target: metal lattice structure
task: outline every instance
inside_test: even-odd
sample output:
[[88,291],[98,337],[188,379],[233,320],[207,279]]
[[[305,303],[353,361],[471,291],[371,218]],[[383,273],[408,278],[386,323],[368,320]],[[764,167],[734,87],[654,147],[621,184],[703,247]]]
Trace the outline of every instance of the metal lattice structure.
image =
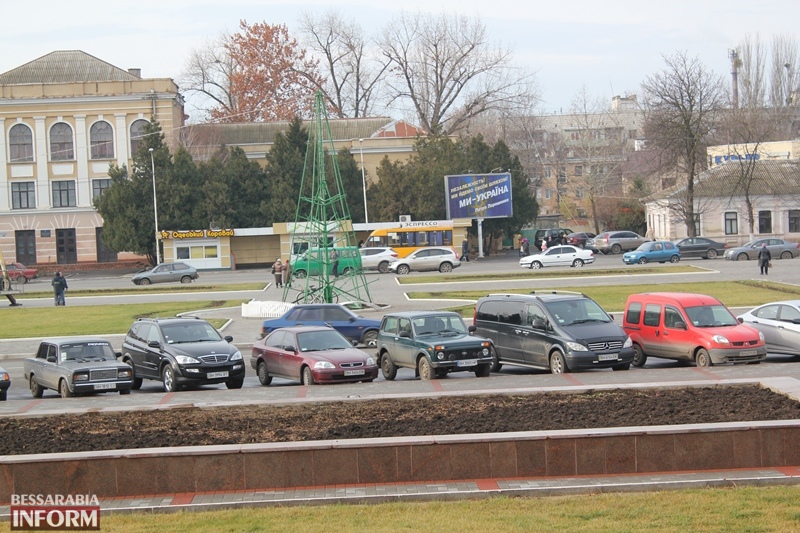
[[308,247],[302,256],[293,259],[289,283],[284,287],[283,300],[299,303],[326,302],[359,302],[365,304],[372,304],[367,281],[362,269],[361,260],[342,181],[322,93],[316,92],[313,119],[310,124],[306,155],[294,225],[290,230],[293,246],[300,244]]

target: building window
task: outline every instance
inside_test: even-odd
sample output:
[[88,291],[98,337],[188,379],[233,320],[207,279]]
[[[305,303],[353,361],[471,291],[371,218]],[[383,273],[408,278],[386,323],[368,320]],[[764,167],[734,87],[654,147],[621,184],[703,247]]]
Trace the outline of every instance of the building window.
[[110,124],[104,121],[98,121],[91,126],[90,131],[91,159],[112,159],[114,155],[113,130]]
[[92,179],[92,196],[93,200],[101,196],[106,190],[110,188],[112,180],[110,179]]
[[767,234],[772,233],[772,226],[771,211],[759,211],[758,218],[759,234]]
[[584,198],[584,189],[582,188],[578,188],[575,190],[575,194],[576,198],[580,199]]
[[547,178],[551,178],[552,176],[552,170],[550,166],[544,168],[544,177]]
[[796,233],[800,232],[800,210],[789,210],[789,233]]
[[726,235],[738,235],[738,214],[735,212],[726,212],[724,215],[724,231]]
[[52,185],[53,207],[76,207],[76,196],[75,181],[53,181]]
[[11,186],[12,198],[12,209],[33,209],[36,207],[35,198],[35,182],[12,182]]
[[545,199],[549,200],[552,196],[552,190],[550,189],[545,189]]
[[74,158],[73,132],[71,126],[62,122],[54,123],[50,130],[50,157],[52,161],[73,160]]
[[149,124],[146,120],[140,119],[132,122],[130,129],[130,135],[131,155],[134,156],[139,152],[140,144],[144,136],[145,127]]
[[29,162],[33,161],[33,139],[32,130],[27,126],[23,124],[15,124],[9,131],[10,162]]
[[575,177],[576,176],[582,176],[583,174],[583,166],[581,165],[575,165],[574,170]]

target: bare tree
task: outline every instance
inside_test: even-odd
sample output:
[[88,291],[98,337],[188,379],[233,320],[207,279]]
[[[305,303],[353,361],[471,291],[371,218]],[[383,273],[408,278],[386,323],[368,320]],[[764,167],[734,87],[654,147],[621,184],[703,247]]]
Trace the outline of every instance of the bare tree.
[[739,62],[734,66],[740,70],[738,81],[741,107],[750,108],[765,105],[767,99],[766,90],[766,51],[763,46],[759,34],[753,36],[747,35],[743,41],[734,52],[736,58],[733,60]]
[[318,17],[306,12],[301,17],[301,34],[308,49],[321,57],[321,68],[327,72],[327,79],[319,88],[323,93],[330,109],[341,118],[351,117],[355,118],[368,116],[372,114],[383,76],[388,66],[388,61],[370,56],[370,44],[361,26],[354,22],[344,20],[340,13],[332,11]]
[[770,87],[769,92],[771,105],[776,108],[784,107],[790,105],[792,94],[797,88],[800,83],[800,69],[798,69],[798,43],[794,37],[786,36],[774,36],[773,41],[770,76]]
[[222,110],[226,114],[230,116],[237,116],[237,108],[231,85],[231,76],[236,66],[232,60],[226,45],[231,39],[230,34],[220,34],[216,39],[208,41],[198,48],[192,51],[184,71],[179,80],[180,85],[186,93],[200,96],[198,108],[201,113],[201,120],[208,118],[208,112],[211,107]]
[[468,119],[490,111],[516,106],[521,98],[536,90],[534,76],[515,69],[511,64],[511,52],[498,46],[494,47],[488,41],[485,26],[478,20],[456,15],[450,16],[445,14],[426,16],[419,14],[414,15],[402,14],[385,28],[380,43],[382,51],[391,65],[390,76],[387,81],[389,101],[410,105],[421,127],[429,132],[453,133],[459,130]]
[[662,71],[648,77],[642,84],[645,114],[645,135],[652,148],[665,152],[672,158],[674,167],[685,180],[685,194],[676,210],[684,219],[689,237],[698,235],[695,213],[694,185],[699,172],[704,169],[706,161],[705,151],[711,136],[718,124],[720,111],[725,104],[726,94],[722,78],[710,71],[697,59],[688,58],[684,52],[664,58],[666,66]]

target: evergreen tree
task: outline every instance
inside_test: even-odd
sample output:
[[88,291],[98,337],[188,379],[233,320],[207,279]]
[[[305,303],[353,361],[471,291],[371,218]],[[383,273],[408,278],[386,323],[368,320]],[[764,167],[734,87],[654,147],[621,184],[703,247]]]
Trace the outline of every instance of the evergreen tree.
[[[267,156],[266,170],[268,181],[268,198],[261,201],[261,208],[266,217],[267,223],[271,224],[295,220],[298,200],[300,192],[304,169],[304,163],[308,138],[308,132],[303,128],[300,118],[296,118],[291,122],[287,131],[276,135],[274,143]],[[312,178],[309,174],[307,181]]]

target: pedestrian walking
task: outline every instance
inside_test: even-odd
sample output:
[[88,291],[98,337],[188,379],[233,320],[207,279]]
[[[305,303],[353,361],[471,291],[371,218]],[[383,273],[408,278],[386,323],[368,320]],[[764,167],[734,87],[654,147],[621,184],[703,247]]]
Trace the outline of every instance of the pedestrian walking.
[[56,272],[51,284],[54,290],[54,297],[56,306],[65,306],[65,292],[68,288],[67,282],[65,278],[61,272]]
[[530,244],[528,239],[527,238],[523,238],[522,243],[523,255],[526,256],[530,255],[529,248]]
[[291,262],[287,261],[282,263],[281,270],[281,274],[282,286],[290,285],[291,267],[290,263]]
[[762,243],[762,246],[759,252],[757,257],[760,269],[760,275],[768,275],[768,271],[771,264],[771,254],[767,247],[767,243]]
[[467,237],[465,237],[462,242],[462,254],[460,258],[460,260],[462,260],[468,262],[470,261],[469,256],[469,243]]
[[335,278],[338,278],[339,272],[338,274],[339,260],[339,253],[334,248],[330,255],[330,259],[332,262],[332,273]]
[[281,288],[283,283],[282,284],[283,276],[283,267],[280,257],[272,264],[272,273],[274,277],[274,281],[277,288]]

